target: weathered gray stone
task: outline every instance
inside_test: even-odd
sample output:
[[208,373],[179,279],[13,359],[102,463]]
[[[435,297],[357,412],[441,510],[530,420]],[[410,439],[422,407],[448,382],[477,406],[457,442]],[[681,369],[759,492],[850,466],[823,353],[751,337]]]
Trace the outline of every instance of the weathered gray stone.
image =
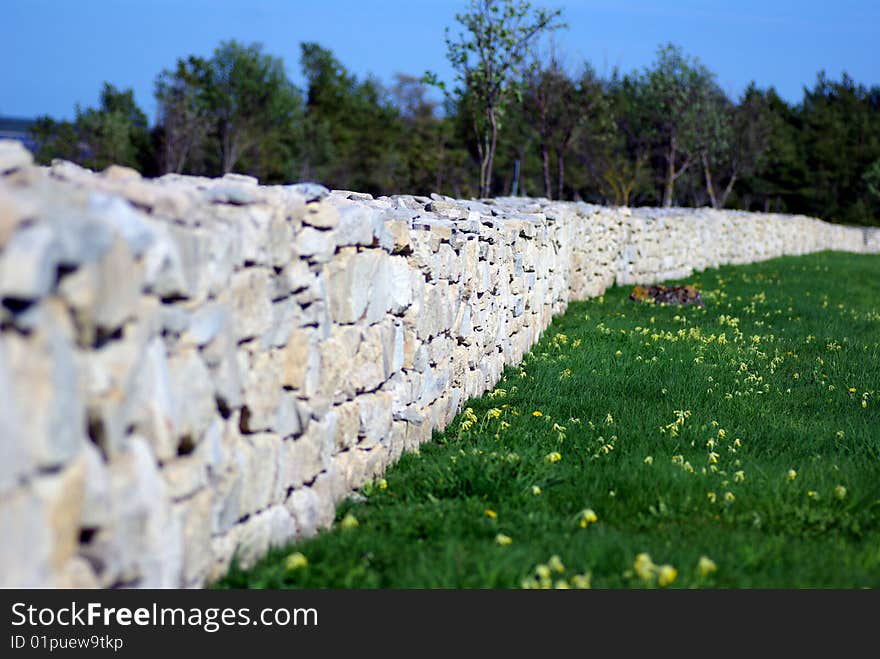
[[398,315],[403,314],[412,302],[413,293],[410,276],[411,271],[406,258],[399,256],[392,256],[388,261],[388,286],[389,306],[391,312]]
[[321,200],[329,194],[329,190],[325,186],[311,182],[305,182],[287,186],[287,189],[294,193],[303,197],[308,202],[315,202]]
[[299,328],[291,328],[291,334],[285,347],[278,351],[273,360],[279,362],[281,366],[280,382],[282,386],[302,391],[305,395],[316,390],[320,379],[321,371],[320,351],[317,340],[313,332]]
[[5,187],[0,179],[0,249],[6,244],[11,236],[23,222],[38,215],[38,206],[35,200],[13,194],[12,190]]
[[356,399],[359,407],[360,425],[359,434],[362,438],[360,442],[360,446],[371,447],[389,437],[392,421],[392,400],[389,393],[384,391],[360,396]]
[[370,250],[359,253],[353,248],[343,248],[328,266],[327,290],[331,319],[335,322],[344,324],[357,322],[364,314],[369,303],[374,279],[385,257],[381,252]]
[[210,188],[204,192],[204,197],[208,202],[221,204],[224,203],[236,205],[246,205],[258,203],[263,201],[263,196],[258,188],[249,182],[242,184],[231,179],[229,183],[221,183]]
[[[181,532],[180,522],[172,512],[156,463],[145,441],[133,436],[128,443],[128,450],[109,465],[110,485],[114,524],[101,529],[84,550],[86,557],[99,568],[97,572],[105,585],[114,582],[136,584],[140,587],[169,587],[180,582],[184,548],[188,556],[204,549]],[[187,500],[190,505],[199,497]],[[206,491],[208,501],[211,494]]]
[[332,232],[326,231],[321,231],[309,226],[305,226],[297,235],[295,243],[296,249],[300,256],[305,257],[312,261],[323,263],[329,261],[333,254],[336,248],[336,241]]
[[9,140],[5,139],[0,141],[0,174],[2,174],[29,166],[33,163],[33,155],[17,140]]
[[177,559],[179,572],[178,581],[184,587],[196,587],[204,584],[213,566],[211,535],[211,520],[212,492],[206,489],[191,497],[175,504],[173,518],[180,530],[177,535],[180,539],[182,560]]
[[353,397],[355,392],[355,385],[358,381],[357,368],[346,355],[354,355],[358,352],[361,341],[361,332],[359,328],[354,326],[333,326],[329,337],[320,344],[320,380],[319,395],[330,400],[335,398],[337,402]]
[[283,438],[300,435],[304,429],[300,414],[297,398],[293,392],[286,391],[282,391],[278,408],[278,415],[273,427],[276,433]]
[[324,468],[323,452],[320,437],[323,427],[316,423],[310,423],[307,433],[296,439],[290,439],[284,440],[279,448],[278,468],[280,481],[288,488],[298,488],[304,483],[312,481],[317,474]]
[[247,436],[243,448],[246,458],[243,476],[243,486],[240,503],[239,514],[244,515],[253,514],[268,507],[272,501],[277,499],[286,489],[277,482],[279,461],[278,456],[281,449],[282,441],[279,436],[273,433],[261,433]]
[[365,329],[360,342],[349,366],[350,371],[348,381],[356,393],[375,390],[387,379],[385,364],[383,358],[386,353],[382,328],[378,326],[373,326]]
[[55,585],[51,565],[52,539],[52,529],[46,518],[47,504],[32,487],[26,486],[15,490],[8,495],[0,498],[0,537],[4,538],[0,545],[0,588],[49,588]]
[[38,499],[43,503],[41,523],[48,527],[50,534],[49,569],[57,575],[62,572],[66,563],[75,556],[79,542],[80,522],[85,501],[85,490],[86,464],[84,454],[57,473],[41,476],[33,481],[33,490]]
[[270,328],[272,317],[272,308],[268,293],[270,277],[269,272],[263,268],[248,268],[233,275],[230,284],[228,302],[235,330],[236,341],[240,342],[260,335]]
[[148,440],[159,460],[164,460],[176,455],[178,447],[179,403],[175,398],[164,343],[158,338],[154,338],[147,344],[140,373],[134,382],[134,391],[131,398],[138,403],[131,408],[131,424],[136,432]]
[[297,528],[304,537],[314,536],[318,528],[318,522],[320,503],[317,494],[309,487],[302,487],[293,491],[285,502],[285,506],[296,523]]
[[[130,253],[136,257],[141,256],[157,239],[157,225],[153,223],[124,200],[119,198],[99,193],[93,193],[89,195],[87,208],[91,216],[95,219],[112,234],[120,236],[125,242]],[[79,258],[68,256],[68,260],[78,262],[89,260],[91,250],[83,250]]]
[[216,412],[216,406],[214,398],[214,386],[208,369],[199,355],[198,351],[192,348],[188,348],[170,358],[168,364],[170,379],[172,386],[172,395],[178,406],[178,414],[176,431],[179,439],[176,451],[188,451],[195,446],[209,426]]
[[34,300],[47,294],[54,287],[57,269],[61,261],[61,252],[55,234],[47,225],[37,224],[19,230],[14,233],[0,256],[0,297],[12,298],[22,300]]
[[345,202],[338,205],[339,219],[339,224],[334,234],[337,246],[341,247],[352,246],[371,246],[373,242],[373,225],[377,212],[369,207],[360,204]]
[[72,343],[73,332],[63,306],[58,300],[46,300],[41,305],[42,315],[31,337],[24,337],[12,332],[3,333],[0,342],[5,343],[4,349],[7,365],[13,375],[14,386],[11,406],[17,411],[20,431],[26,439],[26,447],[33,464],[41,468],[54,468],[64,464],[77,453],[84,439],[85,419],[82,395]]
[[0,335],[0,435],[3,439],[0,443],[0,502],[15,487],[19,480],[32,469],[26,448],[26,435],[23,416],[27,413],[27,408],[19,408],[19,402],[15,400],[16,387],[13,378],[12,364],[8,355],[7,341]]
[[335,229],[340,224],[340,214],[338,208],[334,205],[324,202],[314,202],[307,204],[306,211],[302,217],[303,223],[316,228],[325,230],[330,229]]
[[102,331],[110,335],[137,312],[143,277],[143,268],[140,263],[134,262],[124,242],[118,239],[96,262],[84,264],[76,271],[62,280],[59,291],[72,307],[77,318],[77,325],[83,337],[94,341],[95,331]]
[[141,180],[142,178],[141,174],[133,168],[112,164],[103,170],[100,175],[106,179],[114,181],[120,181]]

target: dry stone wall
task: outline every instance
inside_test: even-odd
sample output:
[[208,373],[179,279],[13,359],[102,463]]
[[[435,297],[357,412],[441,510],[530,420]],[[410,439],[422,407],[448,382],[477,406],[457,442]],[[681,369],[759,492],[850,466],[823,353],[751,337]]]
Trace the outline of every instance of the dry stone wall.
[[518,198],[472,201],[410,196],[376,197],[314,185],[264,186],[240,174],[214,179],[170,175],[147,181],[130,169],[112,167],[98,175],[63,161],[39,168],[15,143],[0,142],[0,587],[199,587],[224,574],[234,554],[246,565],[274,547],[329,526],[339,500],[449,423],[465,400],[494,386],[506,365],[517,363],[569,300],[600,295],[609,285],[677,278],[703,268],[821,250],[880,251],[878,232],[830,225],[811,218],[702,210],[619,209]]

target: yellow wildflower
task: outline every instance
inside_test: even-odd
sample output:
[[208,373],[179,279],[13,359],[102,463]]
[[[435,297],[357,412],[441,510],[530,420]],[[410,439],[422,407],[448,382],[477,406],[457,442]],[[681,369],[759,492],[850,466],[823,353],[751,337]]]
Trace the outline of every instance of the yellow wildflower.
[[655,567],[649,554],[645,553],[641,553],[637,555],[633,565],[634,570],[637,576],[643,581],[648,582],[653,581],[655,575],[654,572]]
[[727,502],[731,502],[735,501],[735,496],[732,492],[728,491],[727,491],[724,496],[724,500]]
[[701,556],[698,562],[698,569],[700,576],[705,577],[717,570],[717,566],[715,562],[705,555]]
[[579,589],[591,589],[591,575],[588,573],[584,574],[576,575],[571,578],[571,584],[574,588]]
[[560,574],[564,572],[565,568],[558,555],[553,555],[548,562],[548,566],[552,571]]
[[541,488],[537,485],[533,485],[532,487],[532,491],[533,495],[538,496],[540,496],[542,492]]
[[650,456],[646,456],[643,461],[646,464],[651,465],[653,462],[653,457],[649,455]]
[[343,529],[353,529],[358,527],[359,523],[356,517],[352,513],[347,513],[340,523],[340,527]]
[[592,509],[588,508],[589,509],[584,509],[581,513],[581,518],[579,524],[581,528],[587,528],[590,524],[598,521],[598,516]]
[[787,473],[787,479],[789,482],[794,481],[797,477],[798,475],[796,470],[792,469],[790,469]]
[[495,543],[501,546],[509,546],[512,542],[512,538],[504,534],[498,533],[495,538]]
[[745,479],[744,470],[739,470],[741,471],[736,471],[734,475],[734,482],[743,482]]
[[540,564],[535,567],[535,572],[538,577],[543,580],[549,579],[551,576],[551,570],[549,566],[545,564]]
[[497,512],[491,509],[485,509],[484,514],[490,519],[496,519],[497,517]]
[[715,492],[709,492],[708,491],[707,496],[708,500],[712,503],[715,503],[717,499],[717,496]]
[[308,566],[308,561],[305,555],[300,552],[295,552],[286,557],[284,565],[287,571],[292,571]]
[[542,417],[543,415],[543,414],[540,410],[536,410],[532,412],[532,416],[537,417]]
[[676,580],[678,572],[677,569],[670,565],[664,565],[657,568],[658,585],[661,587],[665,587],[671,585]]
[[556,463],[562,459],[561,453],[557,452],[551,452],[544,457],[545,461],[552,463]]
[[847,493],[847,488],[842,485],[837,485],[834,489],[834,493],[836,498],[842,500],[846,497]]
[[388,485],[387,481],[384,477],[378,481],[378,489],[383,490],[387,489]]

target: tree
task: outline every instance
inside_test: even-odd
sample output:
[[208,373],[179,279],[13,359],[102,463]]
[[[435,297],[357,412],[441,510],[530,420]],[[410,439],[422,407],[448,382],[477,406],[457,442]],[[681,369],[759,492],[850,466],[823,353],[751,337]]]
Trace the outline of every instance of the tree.
[[188,162],[203,157],[211,126],[211,119],[208,112],[207,87],[210,65],[208,61],[199,57],[191,56],[185,60],[178,59],[175,71],[163,70],[156,79],[155,94],[158,106],[158,124],[161,129],[159,143],[160,148],[159,159],[160,171],[182,173]]
[[83,160],[86,165],[94,169],[103,169],[112,164],[118,164],[132,167],[143,171],[149,162],[150,152],[148,125],[146,115],[136,106],[132,89],[121,91],[109,83],[105,82],[101,94],[99,108],[76,109],[75,128],[80,140],[85,144],[87,155]]
[[805,160],[806,184],[803,190],[804,212],[847,222],[862,223],[876,221],[872,216],[872,201],[868,196],[862,179],[863,173],[880,155],[880,90],[868,90],[844,73],[840,81],[830,80],[820,71],[813,89],[806,90],[800,110],[802,148]]
[[738,105],[734,105],[719,89],[713,96],[714,107],[709,112],[710,128],[704,139],[701,156],[708,195],[714,208],[723,208],[740,176],[750,174],[758,168],[768,147],[771,129],[768,104],[764,96],[752,82],[745,91]]
[[455,161],[467,160],[467,154],[453,146],[453,125],[449,117],[438,117],[438,103],[427,98],[428,87],[419,77],[398,73],[390,94],[399,114],[401,129],[398,139],[398,152],[399,160],[397,168],[396,189],[414,194],[428,195],[432,192],[439,192],[448,184],[456,180]]
[[862,177],[869,194],[875,202],[880,202],[880,160],[877,160],[872,164],[870,168],[866,170]]
[[768,124],[768,146],[759,162],[759,166],[753,172],[744,172],[740,179],[740,192],[743,206],[747,209],[753,208],[753,200],[758,202],[757,208],[766,212],[772,209],[781,212],[787,210],[797,212],[804,209],[803,194],[807,178],[801,122],[798,111],[777,94],[775,88],[771,87],[766,90],[756,92],[766,110],[766,117]]
[[714,119],[711,115],[713,109],[711,92],[714,87],[714,75],[698,61],[686,57],[678,46],[668,44],[658,49],[657,59],[653,67],[645,72],[644,101],[646,110],[650,113],[653,137],[656,141],[664,165],[662,202],[664,207],[672,207],[675,183],[699,158],[706,130]]
[[81,161],[83,148],[80,143],[79,136],[73,123],[66,121],[57,121],[46,115],[37,118],[30,130],[36,144],[35,158],[38,163],[46,165],[51,163],[52,159],[59,158],[71,161]]
[[605,111],[592,124],[592,130],[584,134],[578,143],[580,157],[602,197],[615,205],[629,206],[650,191],[650,170],[648,166],[652,147],[650,117],[644,100],[646,83],[641,76],[632,75],[620,76],[616,70],[608,80],[602,84],[602,97]]
[[[563,26],[559,19],[562,12],[533,9],[526,0],[471,0],[469,12],[456,14],[456,19],[464,29],[454,41],[448,27],[446,31],[447,58],[457,73],[458,95],[470,94],[473,101],[465,105],[471,114],[480,164],[480,196],[490,197],[494,163],[501,121],[507,106],[521,89],[521,68],[531,43],[540,36]],[[425,77],[439,86],[436,75],[429,73]]]
[[262,53],[262,45],[258,43],[246,47],[233,40],[224,42],[214,51],[204,81],[205,102],[220,144],[222,173],[230,172],[243,157],[253,155],[261,143],[288,129],[296,120],[301,103],[298,91],[288,79],[281,59]]
[[303,43],[301,47],[301,65],[308,83],[306,106],[305,144],[302,177],[316,179],[333,187],[383,194],[394,187],[399,165],[400,136],[403,130],[400,113],[381,84],[372,77],[360,82],[326,49],[315,43]]

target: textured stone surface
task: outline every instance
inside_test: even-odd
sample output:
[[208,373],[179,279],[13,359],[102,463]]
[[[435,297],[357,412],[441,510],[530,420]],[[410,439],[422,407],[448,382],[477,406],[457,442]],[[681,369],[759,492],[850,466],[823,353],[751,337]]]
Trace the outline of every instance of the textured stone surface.
[[512,198],[484,202],[404,196],[378,198],[350,191],[329,191],[316,183],[261,187],[254,178],[233,174],[217,180],[169,174],[153,181],[115,165],[99,175],[62,160],[40,169],[16,146],[0,141],[0,587],[202,586],[223,574],[235,554],[248,565],[270,548],[329,526],[337,503],[408,450],[415,449],[451,420],[468,397],[478,396],[497,382],[505,365],[517,362],[570,300],[597,296],[612,284],[648,284],[711,267],[828,249],[880,253],[880,231],[831,225],[808,217],[681,209],[612,209],[583,204]]

